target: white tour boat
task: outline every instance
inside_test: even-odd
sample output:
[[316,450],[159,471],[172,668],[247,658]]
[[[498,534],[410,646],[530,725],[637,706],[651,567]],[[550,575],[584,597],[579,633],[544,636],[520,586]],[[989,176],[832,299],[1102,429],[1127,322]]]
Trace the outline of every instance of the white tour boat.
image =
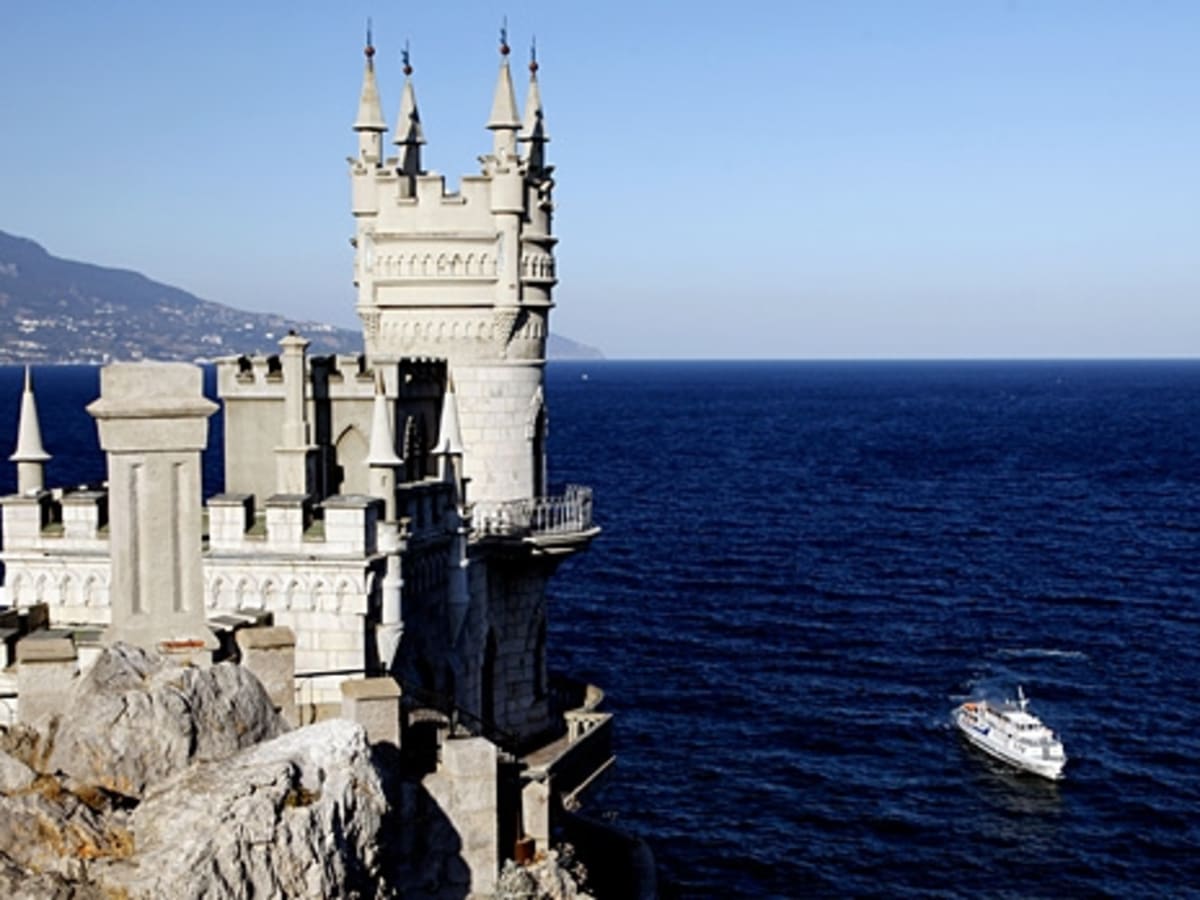
[[1062,743],[1056,738],[1053,732],[1028,710],[1028,700],[1019,686],[1017,701],[1005,701],[997,704],[982,700],[968,701],[957,707],[952,714],[953,721],[969,741],[996,758],[1013,766],[1050,779],[1059,779],[1066,759]]

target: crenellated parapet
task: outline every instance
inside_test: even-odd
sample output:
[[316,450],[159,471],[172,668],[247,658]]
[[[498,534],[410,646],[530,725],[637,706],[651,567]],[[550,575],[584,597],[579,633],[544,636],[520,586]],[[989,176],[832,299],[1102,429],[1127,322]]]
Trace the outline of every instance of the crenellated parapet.
[[32,494],[16,495],[1,498],[5,552],[60,552],[77,553],[95,550],[107,552],[108,518],[108,493],[106,489],[85,486],[75,489],[42,490]]
[[[242,399],[283,400],[289,387],[278,353],[222,357],[216,360],[218,396],[223,400]],[[304,375],[305,385],[311,406],[313,396],[324,397],[326,392],[317,390],[322,384],[335,386],[337,396],[368,397],[372,396],[377,369],[368,367],[364,354],[337,354],[308,357]],[[381,372],[390,391],[405,396],[432,395],[444,389],[446,368],[444,359],[428,355],[401,358],[383,367]]]
[[54,620],[97,625],[107,624],[110,617],[110,586],[108,492],[103,489],[87,486],[72,490],[55,489],[28,495],[15,495],[1,499],[4,543],[0,557],[5,565],[5,584],[7,600],[14,608],[27,609],[44,603]]
[[229,556],[282,557],[301,555],[314,559],[352,558],[357,559],[372,557],[377,553],[377,532],[383,505],[382,499],[359,495],[339,495],[328,498],[317,507],[308,495],[274,495],[266,499],[261,510],[257,508],[253,494],[223,493],[210,498],[207,504],[209,533],[208,554],[213,557]]

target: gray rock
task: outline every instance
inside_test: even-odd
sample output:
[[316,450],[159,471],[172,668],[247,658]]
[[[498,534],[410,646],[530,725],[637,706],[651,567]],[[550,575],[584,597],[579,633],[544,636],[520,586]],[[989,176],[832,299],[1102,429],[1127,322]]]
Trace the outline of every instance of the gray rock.
[[36,774],[28,765],[0,749],[0,794],[11,794],[28,788],[35,780]]
[[510,860],[506,862],[497,883],[495,895],[498,900],[591,900],[590,895],[583,892],[566,867],[568,863],[574,864],[570,859],[561,859],[557,851],[551,850],[525,866]]
[[130,645],[118,644],[103,652],[90,672],[75,687],[67,710],[57,721],[57,731],[47,739],[52,745],[44,771],[65,773],[85,784],[97,785],[125,796],[138,797],[151,785],[185,769],[191,762],[220,760],[248,746],[278,736],[286,728],[260,683],[245,668],[226,662],[207,668],[188,667]]
[[120,645],[107,652],[76,688],[66,713],[47,720],[45,729],[0,728],[0,765],[7,765],[17,790],[0,796],[0,898],[249,898],[253,897],[460,898],[467,894],[470,874],[458,832],[424,784],[399,772],[386,750],[372,749],[360,725],[340,719],[281,734],[282,724],[263,689],[249,673],[228,664],[200,670]]
[[10,900],[108,900],[96,886],[76,881],[69,881],[61,876],[47,872],[38,873],[30,872],[0,852],[0,896]]
[[208,898],[227,897],[383,897],[392,894],[385,881],[379,842],[388,804],[362,727],[348,721],[332,720],[294,731],[220,762],[200,763],[150,789],[131,817],[138,850],[134,859],[111,864],[93,873],[106,889],[136,897]]
[[82,880],[87,866],[97,861],[126,858],[132,854],[134,842],[126,814],[111,809],[102,795],[85,792],[83,796],[74,793],[52,776],[42,776],[31,789],[17,795],[0,798],[0,854],[8,865],[15,865],[31,872],[49,873],[74,881]]

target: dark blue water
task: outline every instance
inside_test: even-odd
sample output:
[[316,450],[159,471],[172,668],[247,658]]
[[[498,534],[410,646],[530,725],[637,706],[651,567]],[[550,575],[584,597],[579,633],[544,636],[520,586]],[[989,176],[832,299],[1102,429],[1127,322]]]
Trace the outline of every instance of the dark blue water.
[[[39,366],[32,370],[44,447],[51,456],[45,471],[46,486],[57,487],[100,482],[106,478],[105,458],[100,450],[95,422],[84,408],[99,396],[99,367],[74,365],[70,366]],[[16,490],[16,466],[5,462],[15,447],[24,369],[16,366],[0,366],[0,496]],[[203,457],[203,485],[205,497],[223,491],[223,417],[218,413],[209,419],[209,446]],[[205,394],[216,401],[215,367],[205,367],[204,386]]]
[[[554,585],[550,650],[557,667],[604,685],[618,719],[619,769],[591,808],[651,841],[668,896],[1200,896],[1200,743],[1194,710],[1200,660],[1200,363],[608,363],[549,366],[551,476],[593,485],[604,533],[587,553],[567,563]],[[950,707],[973,692],[1009,693],[1024,683],[1037,712],[1062,735],[1070,760],[1062,784],[1012,774],[962,743],[946,724]],[[79,407],[96,395],[94,370],[38,369],[42,419],[54,483],[100,479],[94,427]],[[10,452],[20,372],[0,368],[0,451]],[[12,467],[0,464],[0,491],[12,489]],[[206,491],[218,487],[212,455]]]
[[[1200,890],[1200,742],[1196,714],[1200,649],[1200,363],[686,364],[588,363],[550,367],[552,474],[593,484],[604,535],[556,581],[551,644],[561,665],[605,686],[618,717],[620,770],[598,802],[654,846],[669,893],[684,896],[1178,896]],[[1060,785],[1012,774],[963,743],[946,725],[950,707],[972,692],[1010,693],[1024,683],[1036,711],[1063,737],[1071,761]]]

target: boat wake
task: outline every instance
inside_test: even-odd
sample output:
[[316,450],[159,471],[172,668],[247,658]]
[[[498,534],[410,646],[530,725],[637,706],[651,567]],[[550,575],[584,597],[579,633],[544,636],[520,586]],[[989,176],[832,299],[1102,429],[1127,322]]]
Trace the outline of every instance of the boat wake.
[[1088,655],[1082,651],[1070,650],[1061,650],[1049,648],[1004,648],[995,651],[992,656],[1011,659],[1055,659],[1088,660]]

